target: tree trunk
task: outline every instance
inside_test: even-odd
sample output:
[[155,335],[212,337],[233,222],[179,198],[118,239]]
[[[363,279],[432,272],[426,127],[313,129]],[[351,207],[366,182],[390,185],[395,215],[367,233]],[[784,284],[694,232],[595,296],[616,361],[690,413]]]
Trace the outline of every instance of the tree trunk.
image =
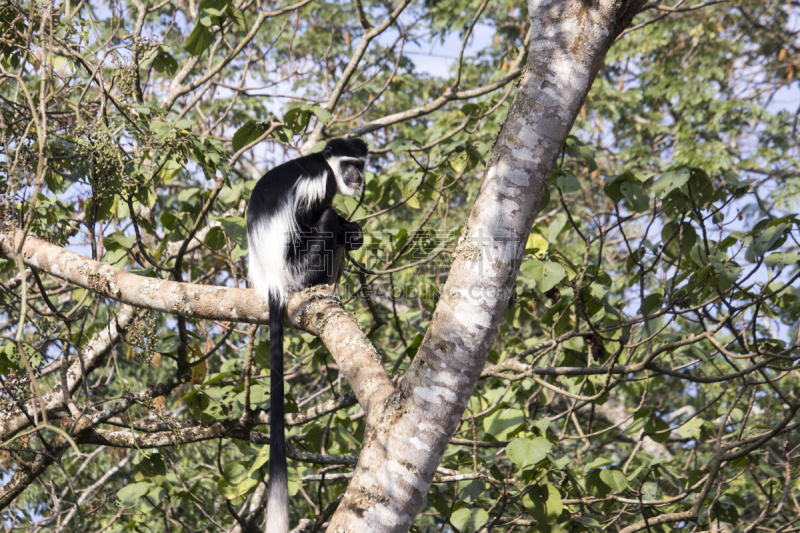
[[404,380],[379,408],[380,412],[368,413],[368,423],[360,459],[346,493],[328,528],[328,532],[403,532],[408,531],[425,496],[448,443],[457,427],[484,365],[507,306],[538,206],[567,136],[607,50],[641,6],[641,0],[529,0],[529,16],[532,32],[526,71],[492,153],[478,197],[460,238],[451,271],[427,334]]

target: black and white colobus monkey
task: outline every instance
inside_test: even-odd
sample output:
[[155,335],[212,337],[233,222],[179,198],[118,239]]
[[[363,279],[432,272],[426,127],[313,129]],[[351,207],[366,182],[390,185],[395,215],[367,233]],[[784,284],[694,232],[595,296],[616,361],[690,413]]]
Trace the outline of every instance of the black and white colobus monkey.
[[298,158],[276,167],[265,174],[256,185],[249,200],[247,223],[249,250],[249,281],[257,292],[268,301],[270,317],[270,420],[269,493],[267,509],[267,533],[288,533],[288,485],[284,426],[283,335],[282,317],[290,293],[317,284],[335,284],[342,273],[345,249],[354,250],[362,247],[363,237],[360,225],[346,221],[331,206],[336,192],[350,196],[362,193],[364,185],[364,167],[368,149],[366,143],[359,139],[334,139],[327,143],[322,152]]

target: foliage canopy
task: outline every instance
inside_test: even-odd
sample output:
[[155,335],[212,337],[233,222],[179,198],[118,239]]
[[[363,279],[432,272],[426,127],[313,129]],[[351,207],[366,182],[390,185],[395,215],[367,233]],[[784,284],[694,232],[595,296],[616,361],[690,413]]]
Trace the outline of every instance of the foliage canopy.
[[[545,533],[621,529],[642,519],[654,520],[652,530],[666,533],[674,528],[797,531],[800,310],[797,70],[800,66],[797,2],[743,1],[671,6],[648,4],[611,49],[566,143],[527,241],[525,260],[487,366],[415,524],[416,531],[539,531]],[[246,287],[245,201],[263,170],[338,135],[363,135],[373,149],[363,198],[337,198],[337,210],[364,225],[367,240],[339,289],[343,300],[364,327],[391,375],[401,380],[427,330],[488,158],[525,63],[529,32],[526,3],[453,0],[266,3],[238,0],[21,3],[11,0],[0,7],[0,211],[4,225],[144,277],[231,287]],[[5,416],[24,403],[65,385],[68,363],[125,315],[124,333],[64,404],[53,409],[46,427],[37,414],[26,429],[2,432],[3,522],[7,528],[84,531],[232,529],[263,497],[268,447],[262,423],[240,430],[243,409],[268,406],[268,328],[121,308],[107,292],[83,289],[36,269],[25,271],[18,256],[0,261],[0,399]],[[292,520],[326,518],[346,486],[366,429],[362,411],[319,338],[297,332],[286,339],[290,444],[307,455],[291,462]],[[67,442],[45,469],[35,466],[68,431],[52,419],[82,411],[86,417],[121,402],[127,407],[77,441]],[[700,523],[658,524],[658,516],[687,509],[702,497]],[[6,499],[12,476],[33,471],[21,497]],[[446,60],[426,54],[433,44]],[[189,369],[190,383],[174,379]]]

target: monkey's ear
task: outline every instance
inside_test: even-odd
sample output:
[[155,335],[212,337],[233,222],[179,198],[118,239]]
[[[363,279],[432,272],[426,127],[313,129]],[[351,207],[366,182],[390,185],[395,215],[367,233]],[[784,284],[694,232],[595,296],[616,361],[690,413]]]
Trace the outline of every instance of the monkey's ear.
[[326,145],[322,152],[323,156],[327,158],[331,156],[333,151],[331,146],[329,145],[330,144]]

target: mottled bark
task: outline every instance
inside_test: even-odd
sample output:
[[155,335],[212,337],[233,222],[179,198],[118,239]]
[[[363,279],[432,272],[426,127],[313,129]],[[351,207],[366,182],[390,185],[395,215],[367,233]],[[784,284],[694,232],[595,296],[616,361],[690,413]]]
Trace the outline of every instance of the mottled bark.
[[[21,253],[25,264],[67,281],[118,301],[142,308],[193,318],[268,324],[267,304],[252,290],[209,286],[175,282],[140,276],[85,257],[29,235],[25,240]],[[12,258],[23,232],[8,225],[0,234],[0,256]]]
[[353,316],[345,311],[338,300],[320,288],[315,288],[296,293],[290,300],[287,307],[288,315],[295,326],[318,335],[328,348],[354,392],[357,400],[364,409],[368,424],[372,421],[372,417],[379,413],[386,399],[394,390],[391,380],[381,363],[380,356],[367,337]]
[[69,445],[64,443],[60,443],[50,448],[47,453],[38,454],[32,465],[27,469],[18,468],[14,474],[0,490],[0,509],[4,509],[12,503],[16,497],[23,493],[27,488],[32,483],[45,472],[48,467],[55,462],[68,447]]
[[493,149],[480,192],[461,236],[449,277],[429,329],[405,379],[377,413],[367,414],[372,423],[365,433],[363,449],[351,483],[327,531],[332,532],[407,532],[427,492],[445,448],[461,419],[461,415],[481,373],[506,308],[539,203],[566,138],[608,48],[642,3],[638,1],[530,0],[529,13],[532,32],[526,70],[513,103]]

